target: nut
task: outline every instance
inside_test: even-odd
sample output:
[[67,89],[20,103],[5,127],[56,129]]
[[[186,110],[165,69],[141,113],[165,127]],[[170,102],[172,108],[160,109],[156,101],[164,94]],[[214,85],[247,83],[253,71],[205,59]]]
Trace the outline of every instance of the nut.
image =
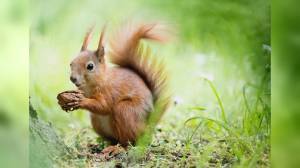
[[64,91],[66,92],[59,93],[57,96],[57,98],[59,102],[59,104],[63,105],[67,105],[66,104],[71,102],[75,100],[73,99],[76,99],[76,94],[81,93],[78,91]]

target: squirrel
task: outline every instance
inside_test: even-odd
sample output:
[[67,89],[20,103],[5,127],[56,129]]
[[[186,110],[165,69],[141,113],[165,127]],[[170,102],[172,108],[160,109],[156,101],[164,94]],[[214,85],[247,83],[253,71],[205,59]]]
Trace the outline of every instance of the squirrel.
[[[110,53],[105,53],[104,42],[105,27],[101,33],[98,48],[94,51],[87,49],[91,34],[92,28],[86,34],[80,52],[75,59],[73,59],[70,65],[71,69],[71,74],[70,79],[76,86],[79,90],[70,91],[66,91],[58,95],[59,105],[66,111],[72,111],[78,109],[84,109],[90,112],[92,126],[96,132],[105,139],[110,141],[113,145],[106,148],[102,151],[110,153],[115,150],[116,143],[126,148],[130,144],[134,144],[146,128],[150,115],[156,104],[160,104],[160,109],[159,119],[169,106],[170,97],[167,92],[168,88],[168,81],[164,63],[153,57],[150,51],[149,47],[145,47],[141,42],[142,39],[164,42],[166,41],[166,37],[161,30],[162,26],[154,23],[152,24],[142,24],[134,25],[128,24],[114,34],[109,42]],[[72,94],[69,99],[68,103],[62,100],[62,94]],[[115,64],[115,66],[107,66],[105,59],[109,58],[111,63]]]

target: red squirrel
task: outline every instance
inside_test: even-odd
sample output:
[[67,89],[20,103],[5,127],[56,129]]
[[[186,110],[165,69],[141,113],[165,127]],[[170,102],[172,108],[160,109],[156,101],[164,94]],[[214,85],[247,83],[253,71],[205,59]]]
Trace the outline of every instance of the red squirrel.
[[[146,39],[164,42],[167,36],[161,31],[161,25],[157,24],[142,24],[134,25],[128,24],[115,33],[109,41],[110,52],[106,53],[104,49],[104,38],[105,30],[103,29],[101,33],[98,48],[94,51],[87,49],[90,37],[91,30],[88,31],[84,39],[80,53],[77,56],[70,64],[71,70],[70,80],[76,85],[79,91],[67,91],[62,93],[73,94],[68,102],[64,102],[58,97],[59,103],[65,111],[71,111],[77,109],[84,109],[90,112],[92,126],[99,135],[115,144],[121,144],[121,146],[126,147],[130,144],[134,144],[147,125],[147,121],[156,103],[160,100],[161,105],[160,109],[162,113],[167,109],[169,102],[169,96],[165,96],[167,88],[167,78],[165,68],[163,63],[152,56],[148,47],[143,46],[140,42],[142,39]],[[105,59],[109,58],[111,63],[117,66],[110,66],[106,64]],[[114,150],[112,146],[102,150],[110,152]]]

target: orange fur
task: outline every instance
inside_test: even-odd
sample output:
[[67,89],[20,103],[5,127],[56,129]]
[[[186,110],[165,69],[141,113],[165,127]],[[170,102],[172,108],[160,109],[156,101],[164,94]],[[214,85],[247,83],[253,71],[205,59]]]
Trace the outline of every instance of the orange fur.
[[[102,31],[97,51],[92,51],[86,50],[87,42],[91,33],[86,34],[83,46],[84,50],[80,52],[78,56],[72,61],[71,66],[73,81],[78,87],[78,89],[83,91],[83,95],[78,95],[79,99],[71,103],[70,107],[80,108],[85,109],[91,112],[91,122],[96,132],[105,138],[119,143],[124,146],[127,146],[129,142],[134,143],[143,131],[147,123],[147,120],[155,104],[159,101],[163,102],[163,106],[161,110],[165,111],[169,101],[169,97],[164,97],[167,86],[167,80],[163,64],[159,62],[152,56],[148,47],[143,47],[140,43],[140,39],[146,39],[164,41],[165,37],[159,30],[159,24],[142,24],[134,26],[128,24],[125,28],[119,31],[110,41],[111,53],[104,55],[103,41],[104,32]],[[117,65],[116,67],[109,67],[105,65],[104,56],[109,56],[111,62]],[[87,70],[88,64],[93,64],[94,70]]]

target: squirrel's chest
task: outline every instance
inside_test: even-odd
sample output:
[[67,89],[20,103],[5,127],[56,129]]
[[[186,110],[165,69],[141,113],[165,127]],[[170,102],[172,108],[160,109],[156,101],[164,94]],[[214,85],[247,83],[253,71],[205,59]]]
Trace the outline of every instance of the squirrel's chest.
[[97,133],[105,137],[113,137],[113,131],[111,125],[111,117],[108,115],[99,115],[91,114],[91,122],[93,127]]

